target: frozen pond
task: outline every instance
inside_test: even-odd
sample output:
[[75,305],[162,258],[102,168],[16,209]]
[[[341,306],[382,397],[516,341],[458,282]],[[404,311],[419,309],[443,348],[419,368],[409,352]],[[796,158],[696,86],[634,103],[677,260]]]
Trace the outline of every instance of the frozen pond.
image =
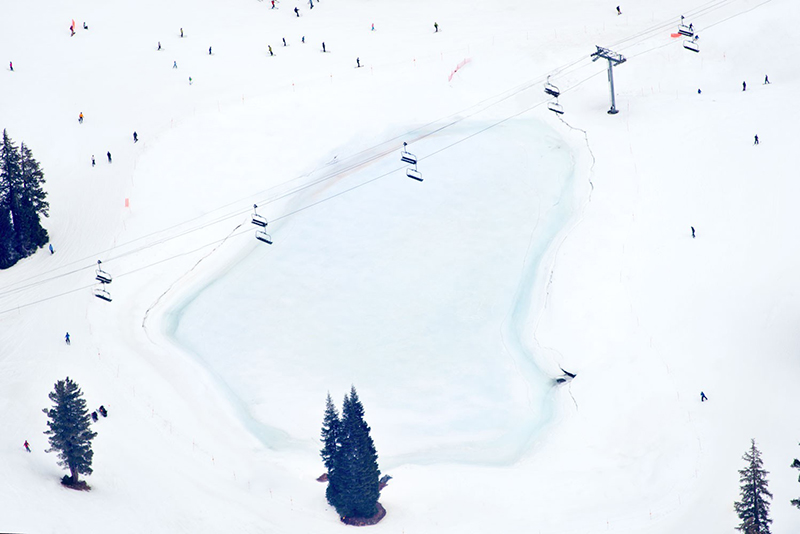
[[[549,419],[551,380],[534,365],[531,299],[541,256],[573,212],[575,192],[573,161],[569,148],[546,124],[516,119],[458,144],[452,144],[484,125],[448,129],[445,136],[429,137],[408,147],[420,157],[454,145],[418,163],[424,182],[409,180],[401,170],[269,225],[274,244],[269,246],[253,240],[242,259],[170,312],[169,334],[208,367],[252,429],[272,449],[298,446],[316,449],[326,393],[330,391],[337,403],[354,383],[362,399],[383,463],[467,462],[501,464],[512,462],[524,454],[536,432]],[[329,180],[292,197],[277,213],[263,212],[269,219],[314,203],[399,167],[399,151],[344,176]]]

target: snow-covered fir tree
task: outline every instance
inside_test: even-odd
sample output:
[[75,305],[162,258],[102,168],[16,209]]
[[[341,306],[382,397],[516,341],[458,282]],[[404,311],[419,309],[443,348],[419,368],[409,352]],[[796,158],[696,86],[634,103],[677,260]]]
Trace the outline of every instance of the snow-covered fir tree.
[[742,457],[747,463],[747,467],[739,471],[741,484],[740,493],[741,499],[733,504],[741,522],[737,529],[746,534],[770,534],[770,525],[772,521],[769,516],[769,507],[772,496],[768,489],[767,472],[763,468],[763,462],[761,458],[761,453],[757,448],[753,438],[749,449]]
[[327,493],[328,501],[343,518],[359,517],[366,518],[374,516],[378,512],[379,484],[380,472],[377,461],[378,456],[370,432],[370,428],[364,418],[364,409],[353,386],[349,395],[345,396],[340,420],[332,402],[328,396],[322,434],[325,445],[322,451],[323,460],[328,468],[328,486]]
[[59,465],[70,470],[70,475],[63,478],[62,483],[66,485],[75,486],[79,484],[79,474],[90,475],[93,471],[91,467],[93,456],[91,441],[97,434],[90,429],[90,417],[82,392],[76,383],[68,377],[55,383],[54,390],[48,395],[54,406],[50,409],[43,409],[49,420],[47,424],[50,429],[44,432],[48,437],[50,448],[44,452],[58,452]]

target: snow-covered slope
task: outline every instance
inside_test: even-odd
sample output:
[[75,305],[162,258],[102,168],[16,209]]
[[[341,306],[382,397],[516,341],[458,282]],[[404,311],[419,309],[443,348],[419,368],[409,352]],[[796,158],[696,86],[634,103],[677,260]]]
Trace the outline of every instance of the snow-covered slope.
[[[389,512],[375,532],[652,532],[733,530],[741,455],[755,437],[770,474],[775,532],[800,528],[800,515],[788,502],[800,494],[791,460],[798,455],[798,430],[784,412],[798,403],[798,318],[796,173],[792,167],[800,90],[793,23],[800,18],[800,6],[790,0],[641,1],[620,8],[586,0],[489,2],[336,0],[275,2],[143,1],[108,4],[80,1],[5,5],[0,23],[0,60],[15,67],[0,73],[0,126],[31,148],[45,170],[52,216],[45,222],[57,253],[43,251],[0,274],[0,532],[334,532],[345,528],[325,502],[317,440],[327,391],[339,399],[353,382],[360,392],[384,470],[394,477],[380,499]],[[68,375],[80,383],[90,406],[106,405],[110,416],[98,422],[91,493],[75,493],[57,484],[62,472],[46,449],[44,406],[54,382]],[[620,114],[610,117],[606,66],[589,59],[599,44],[628,58],[614,73]],[[701,53],[693,54],[672,36],[682,13],[700,33]],[[97,259],[115,276],[110,304],[91,296]],[[546,109],[542,85],[547,75],[562,89],[563,122]],[[255,240],[249,215],[254,202],[270,221],[271,247]],[[409,180],[398,158],[403,140],[417,155],[424,182]],[[551,387],[560,366],[579,375],[569,385]]]

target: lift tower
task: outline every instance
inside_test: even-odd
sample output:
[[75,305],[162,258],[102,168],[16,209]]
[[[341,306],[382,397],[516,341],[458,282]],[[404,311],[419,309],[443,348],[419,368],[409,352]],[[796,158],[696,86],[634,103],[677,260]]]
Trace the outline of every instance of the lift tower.
[[615,96],[613,76],[613,67],[625,62],[627,60],[622,55],[605,48],[596,45],[597,51],[591,55],[592,61],[596,61],[601,58],[608,60],[608,76],[611,92],[611,107],[608,113],[611,114],[616,114],[618,111],[615,106]]

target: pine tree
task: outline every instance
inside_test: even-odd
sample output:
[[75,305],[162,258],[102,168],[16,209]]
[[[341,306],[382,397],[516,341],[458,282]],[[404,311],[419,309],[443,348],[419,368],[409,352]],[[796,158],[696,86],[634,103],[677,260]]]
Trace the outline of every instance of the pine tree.
[[370,518],[378,512],[379,484],[380,473],[377,461],[378,456],[370,432],[370,428],[364,419],[364,409],[353,386],[349,395],[345,395],[341,420],[329,395],[328,396],[322,434],[325,445],[321,453],[328,471],[328,487],[326,494],[329,503],[336,508],[338,514],[344,518]]
[[13,224],[13,211],[12,207],[14,198],[13,185],[19,181],[21,170],[19,152],[4,129],[2,143],[0,147],[0,219],[0,264],[0,268],[4,269],[13,265],[20,259],[18,237]]
[[[793,462],[790,467],[800,470],[800,460],[796,459],[795,458]],[[791,499],[791,504],[799,508],[800,508],[800,499]],[[797,481],[800,482],[800,476]]]
[[50,448],[44,452],[57,452],[59,457],[58,465],[70,469],[70,476],[64,476],[62,483],[66,485],[75,486],[79,484],[78,478],[79,474],[90,475],[93,471],[91,467],[93,452],[91,446],[91,441],[97,434],[90,429],[90,416],[78,385],[68,377],[64,380],[59,380],[55,385],[54,391],[49,394],[49,398],[54,404],[54,408],[42,410],[50,419],[47,423],[49,430],[44,432],[48,437]]
[[343,486],[344,513],[340,514],[346,517],[371,517],[377,513],[377,504],[379,496],[379,483],[380,473],[377,461],[377,453],[372,439],[370,435],[370,428],[364,419],[364,410],[356,392],[355,387],[351,387],[350,397],[345,398],[342,413],[342,455],[347,477]]
[[763,469],[763,462],[761,458],[761,453],[757,448],[754,440],[751,440],[751,447],[742,457],[748,464],[745,469],[739,470],[741,486],[740,492],[741,500],[734,503],[734,507],[742,523],[736,528],[746,534],[771,534],[769,525],[773,522],[769,517],[769,504],[768,499],[772,499],[772,495],[767,488],[768,482],[766,478],[768,472]]
[[323,443],[323,448],[320,452],[327,471],[328,485],[326,491],[326,497],[330,505],[338,509],[341,502],[341,492],[339,487],[340,479],[337,467],[340,451],[340,441],[341,421],[336,406],[335,406],[329,393],[326,399],[326,405],[321,436],[321,440]]
[[34,158],[29,148],[23,143],[18,151],[5,130],[0,148],[0,268],[8,268],[22,258],[29,256],[49,241],[47,232],[40,224],[40,214],[47,218],[49,205],[45,200],[46,194],[43,189],[44,176],[39,164]]
[[38,162],[34,159],[31,150],[22,142],[20,148],[20,178],[18,190],[17,210],[14,214],[14,218],[20,222],[16,224],[19,240],[23,248],[22,252],[26,256],[31,254],[48,242],[48,233],[40,224],[40,215],[48,217],[49,204],[45,201],[46,195],[43,189],[44,175]]

